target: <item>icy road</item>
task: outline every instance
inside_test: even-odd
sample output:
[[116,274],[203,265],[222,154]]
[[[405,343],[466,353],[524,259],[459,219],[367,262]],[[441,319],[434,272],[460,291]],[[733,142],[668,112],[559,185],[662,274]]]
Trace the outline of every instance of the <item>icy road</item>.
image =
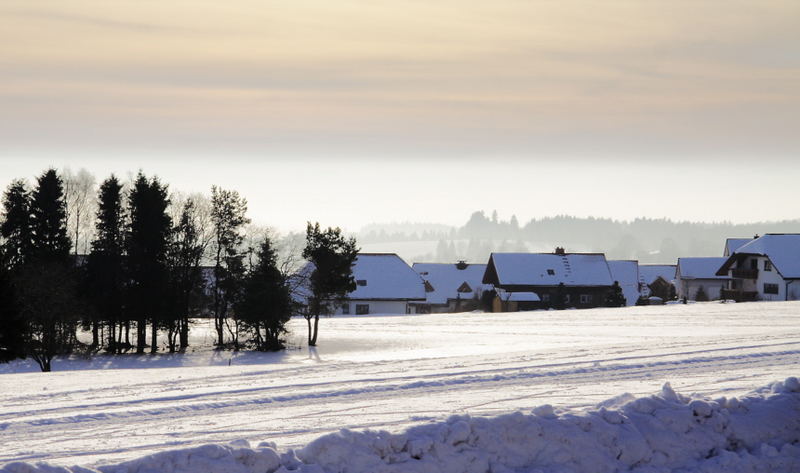
[[[244,439],[254,444],[270,440],[282,448],[301,446],[323,434],[343,429],[383,428],[392,431],[458,414],[494,415],[546,405],[579,410],[625,392],[640,396],[654,394],[667,380],[678,392],[735,396],[773,381],[798,374],[800,355],[800,302],[733,304],[714,303],[551,312],[342,317],[321,319],[319,348],[310,351],[305,347],[277,354],[215,352],[205,347],[184,355],[100,357],[55,361],[53,374],[37,373],[34,363],[24,361],[0,366],[0,465],[13,461],[44,461],[59,465],[97,465],[114,463],[167,449]],[[300,346],[305,336],[305,320],[291,321],[289,340]],[[195,344],[210,344],[210,333],[200,325],[193,330]]]

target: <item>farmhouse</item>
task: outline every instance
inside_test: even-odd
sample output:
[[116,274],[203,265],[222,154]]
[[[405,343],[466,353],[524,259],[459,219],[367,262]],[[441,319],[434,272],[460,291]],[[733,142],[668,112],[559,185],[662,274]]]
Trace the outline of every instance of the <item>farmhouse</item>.
[[[352,269],[354,278],[356,282],[356,289],[349,293],[344,303],[334,309],[331,315],[402,314],[411,313],[412,303],[423,303],[426,299],[425,284],[422,278],[403,260],[395,253],[359,253]],[[313,263],[308,263],[298,274],[310,274],[313,269]]]
[[482,293],[488,287],[481,282],[486,269],[486,264],[471,264],[461,261],[455,264],[435,263],[416,263],[412,265],[413,270],[419,274],[425,282],[426,300],[420,303],[414,302],[416,313],[427,313],[460,312],[474,310],[479,308],[479,299]]
[[[501,295],[511,293],[529,293],[518,297],[526,304],[517,308],[571,307],[586,308],[602,306],[611,289],[613,281],[604,253],[567,253],[561,248],[557,248],[555,253],[492,253],[489,260],[482,282],[493,285],[500,295],[495,300],[493,310],[500,310],[504,301]],[[531,293],[537,296],[540,301],[534,301]]]
[[722,295],[726,298],[739,301],[752,300],[800,300],[800,234],[766,234],[737,248],[728,258],[725,258],[715,274],[728,277],[728,284]]
[[641,291],[644,284],[640,277],[638,260],[610,260],[607,262],[613,280],[618,282],[621,287],[626,300],[626,305],[631,306],[636,304],[642,294]]
[[674,284],[677,269],[676,265],[646,264],[641,264],[639,267],[640,276],[645,286],[642,291],[642,295],[646,297],[654,296],[660,298],[665,301],[674,299],[676,291]]
[[721,290],[727,287],[729,277],[725,275],[718,275],[717,272],[725,261],[725,257],[688,257],[678,259],[676,277],[677,295],[679,299],[696,300],[717,300],[721,298]]

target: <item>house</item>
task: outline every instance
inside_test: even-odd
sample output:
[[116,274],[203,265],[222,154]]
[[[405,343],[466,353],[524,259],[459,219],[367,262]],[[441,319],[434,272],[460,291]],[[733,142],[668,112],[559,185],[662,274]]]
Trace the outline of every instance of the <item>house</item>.
[[727,238],[726,241],[723,253],[723,257],[730,257],[737,249],[759,237],[757,234],[754,238]]
[[641,296],[642,283],[639,271],[639,265],[637,260],[611,260],[607,261],[611,275],[613,280],[618,282],[621,287],[626,300],[626,305],[630,306],[635,305]]
[[[426,299],[425,282],[407,263],[394,253],[359,253],[352,268],[353,276],[356,282],[356,289],[348,294],[345,301],[339,306],[335,307],[332,313],[327,315],[340,315],[353,314],[357,315],[380,314],[406,314],[412,312],[412,303],[423,303]],[[313,263],[307,263],[297,274],[310,274],[313,269]],[[300,290],[300,295],[296,296],[301,303],[305,297]]]
[[676,293],[676,289],[674,283],[677,269],[676,265],[650,264],[639,264],[639,270],[640,276],[644,286],[642,289],[642,295],[646,297],[654,296],[660,298],[665,301],[673,299]]
[[492,301],[492,312],[513,312],[533,310],[542,308],[540,297],[534,292],[511,292],[500,289],[495,290],[495,296]]
[[510,293],[534,293],[540,300],[535,302],[530,295],[518,296],[524,299],[522,306],[527,308],[566,307],[586,308],[602,306],[611,290],[613,280],[604,254],[596,253],[567,253],[561,248],[557,248],[555,253],[492,253],[482,280],[483,284],[491,284],[496,289],[499,299],[493,308],[502,307],[502,295]]
[[[727,274],[720,275],[716,273],[727,259],[723,257],[687,257],[678,259],[676,274],[677,295],[679,299],[696,300],[719,300],[722,296],[721,290],[728,286],[728,282],[730,278]],[[705,298],[701,294],[705,292]]]
[[413,270],[419,274],[425,282],[426,300],[421,303],[413,303],[416,313],[427,313],[460,312],[479,309],[479,299],[484,289],[492,287],[483,284],[482,279],[486,269],[486,264],[472,264],[461,261],[455,264],[445,263],[416,263],[412,265]]
[[800,234],[766,234],[739,247],[723,261],[716,274],[727,277],[729,282],[723,294],[726,298],[739,301],[750,300],[800,300]]

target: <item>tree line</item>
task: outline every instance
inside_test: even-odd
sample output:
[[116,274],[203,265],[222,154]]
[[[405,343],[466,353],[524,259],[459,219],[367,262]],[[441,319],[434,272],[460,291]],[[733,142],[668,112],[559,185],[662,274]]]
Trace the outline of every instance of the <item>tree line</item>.
[[[31,357],[43,371],[51,371],[53,357],[75,353],[156,353],[162,345],[170,352],[184,351],[188,346],[193,317],[213,318],[216,348],[270,351],[285,349],[285,325],[293,314],[303,315],[309,322],[309,345],[316,345],[319,316],[356,287],[351,270],[358,250],[354,238],[346,239],[339,228],[322,229],[309,223],[302,257],[310,261],[306,272],[296,272],[297,261],[293,252],[280,257],[273,237],[266,230],[255,238],[247,233],[247,201],[235,191],[212,186],[210,197],[170,195],[167,185],[140,172],[127,186],[113,175],[102,182],[94,196],[92,175],[81,173],[63,178],[55,169],[47,169],[31,187],[22,179],[13,180],[3,194],[0,227],[0,361]],[[82,236],[87,253],[79,252]],[[79,333],[87,334],[86,341],[79,340]]]

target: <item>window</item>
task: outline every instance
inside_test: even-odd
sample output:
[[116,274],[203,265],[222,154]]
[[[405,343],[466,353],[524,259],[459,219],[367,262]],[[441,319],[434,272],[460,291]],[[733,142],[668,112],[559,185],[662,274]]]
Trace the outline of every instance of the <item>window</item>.
[[756,259],[751,259],[750,262],[750,269],[758,269],[758,260]]
[[570,296],[569,294],[565,294],[564,297],[564,303],[570,303]]
[[764,294],[777,294],[779,293],[779,289],[778,284],[764,283],[763,290]]
[[580,297],[580,303],[583,304],[588,304],[592,302],[592,296],[588,294],[581,294]]
[[556,274],[555,273],[553,269],[547,269],[547,274],[552,276]]
[[546,294],[548,293],[544,294],[543,294],[541,298],[542,302],[546,302],[544,303],[550,302],[551,296],[550,298],[550,294]]
[[772,264],[770,260],[765,260],[764,263],[764,271],[772,271]]
[[367,280],[360,279],[362,280],[357,280],[356,282],[358,286],[367,286]]
[[350,307],[349,303],[343,303],[341,307],[342,309],[342,314],[346,315],[350,314]]
[[356,304],[356,314],[359,315],[364,315],[369,314],[369,304]]

